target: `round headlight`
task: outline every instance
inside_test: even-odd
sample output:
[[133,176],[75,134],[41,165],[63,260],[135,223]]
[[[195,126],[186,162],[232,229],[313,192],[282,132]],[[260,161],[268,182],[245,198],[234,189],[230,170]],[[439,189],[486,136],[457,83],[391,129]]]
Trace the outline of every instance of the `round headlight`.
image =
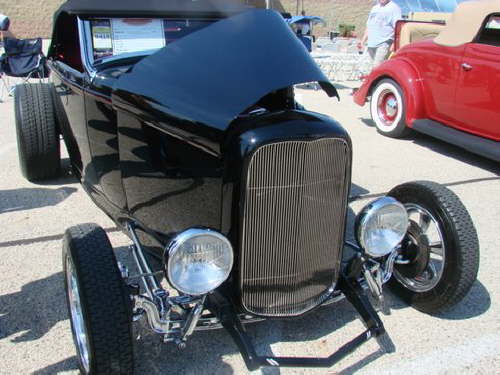
[[407,212],[403,204],[391,197],[383,197],[371,203],[364,208],[358,216],[356,222],[356,232],[359,243],[368,255],[375,257],[382,257],[392,252],[403,239],[407,231],[409,221]]
[[181,292],[190,295],[203,295],[215,289],[227,279],[232,268],[233,262],[233,252],[232,247],[228,239],[221,234],[215,231],[207,229],[189,229],[176,236],[171,242],[166,251],[166,257],[168,262],[167,269],[168,278],[172,286]]

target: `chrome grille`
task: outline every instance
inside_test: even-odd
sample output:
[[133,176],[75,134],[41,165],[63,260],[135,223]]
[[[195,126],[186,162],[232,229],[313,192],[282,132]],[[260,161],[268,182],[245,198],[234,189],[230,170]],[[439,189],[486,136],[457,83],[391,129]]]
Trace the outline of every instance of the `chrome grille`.
[[292,316],[301,314],[322,303],[338,277],[341,250],[343,243],[350,173],[350,152],[348,144],[344,140],[327,138],[315,141],[294,141],[275,143],[263,146],[255,152],[248,166],[243,216],[240,264],[241,295],[243,305],[249,312],[264,316]]

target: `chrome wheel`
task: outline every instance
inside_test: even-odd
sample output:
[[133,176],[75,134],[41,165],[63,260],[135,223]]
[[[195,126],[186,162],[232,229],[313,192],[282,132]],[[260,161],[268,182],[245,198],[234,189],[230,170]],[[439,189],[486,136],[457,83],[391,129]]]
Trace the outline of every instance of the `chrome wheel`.
[[419,228],[413,233],[409,232],[407,239],[406,246],[415,250],[428,252],[428,257],[425,258],[425,263],[419,273],[413,277],[410,277],[401,272],[396,267],[394,274],[397,280],[407,288],[412,291],[420,293],[430,291],[438,284],[442,277],[445,265],[446,251],[443,233],[438,221],[428,210],[417,204],[411,203],[407,203],[405,206],[407,210],[410,222],[414,228]]
[[90,372],[90,367],[89,348],[87,331],[86,330],[83,312],[81,305],[80,292],[78,287],[77,278],[73,264],[68,256],[66,259],[66,273],[68,289],[67,289],[70,312],[73,330],[79,358],[86,372]]
[[64,278],[66,290],[67,304],[71,321],[71,326],[79,364],[80,374],[114,374],[118,372],[122,374],[134,374],[134,359],[131,324],[132,305],[129,291],[124,282],[111,244],[104,229],[95,224],[83,224],[67,229],[63,237],[62,256],[62,261],[65,274]]
[[413,181],[396,186],[388,194],[402,203],[408,212],[409,220],[407,235],[401,244],[400,253],[394,268],[394,277],[388,285],[398,296],[420,311],[433,314],[447,310],[461,301],[471,288],[476,279],[479,265],[479,244],[476,231],[469,213],[456,194],[446,187],[430,181]]
[[392,126],[397,117],[398,113],[398,101],[393,91],[386,89],[381,92],[378,98],[377,104],[378,114],[381,121],[387,126]]

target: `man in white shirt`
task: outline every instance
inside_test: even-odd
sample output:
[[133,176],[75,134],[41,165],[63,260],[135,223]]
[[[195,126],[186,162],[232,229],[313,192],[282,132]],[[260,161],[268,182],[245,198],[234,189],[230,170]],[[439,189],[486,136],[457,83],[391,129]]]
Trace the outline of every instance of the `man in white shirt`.
[[390,0],[377,0],[378,2],[372,9],[368,18],[366,30],[358,46],[361,50],[367,41],[368,52],[372,60],[373,67],[375,67],[382,63],[389,55],[392,50],[393,45],[395,28],[396,22],[402,18],[401,10],[398,5]]

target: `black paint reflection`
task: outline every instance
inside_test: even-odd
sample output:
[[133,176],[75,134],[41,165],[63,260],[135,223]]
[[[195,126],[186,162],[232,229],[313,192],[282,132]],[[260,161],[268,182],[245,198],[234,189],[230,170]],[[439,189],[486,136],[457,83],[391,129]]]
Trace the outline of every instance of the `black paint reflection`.
[[109,104],[97,101],[91,97],[87,95],[86,103],[89,145],[90,151],[92,155],[92,163],[96,176],[96,180],[93,189],[103,193],[109,201],[119,209],[126,209],[126,199],[124,190],[122,185],[121,176],[118,146],[118,130],[117,126],[116,113]]
[[155,129],[126,114],[118,112],[119,130],[119,144],[123,184],[126,194],[130,214],[141,223],[150,229],[168,234],[181,231],[194,226],[204,226],[216,229],[220,228],[221,190],[221,163],[219,159],[183,140]]

